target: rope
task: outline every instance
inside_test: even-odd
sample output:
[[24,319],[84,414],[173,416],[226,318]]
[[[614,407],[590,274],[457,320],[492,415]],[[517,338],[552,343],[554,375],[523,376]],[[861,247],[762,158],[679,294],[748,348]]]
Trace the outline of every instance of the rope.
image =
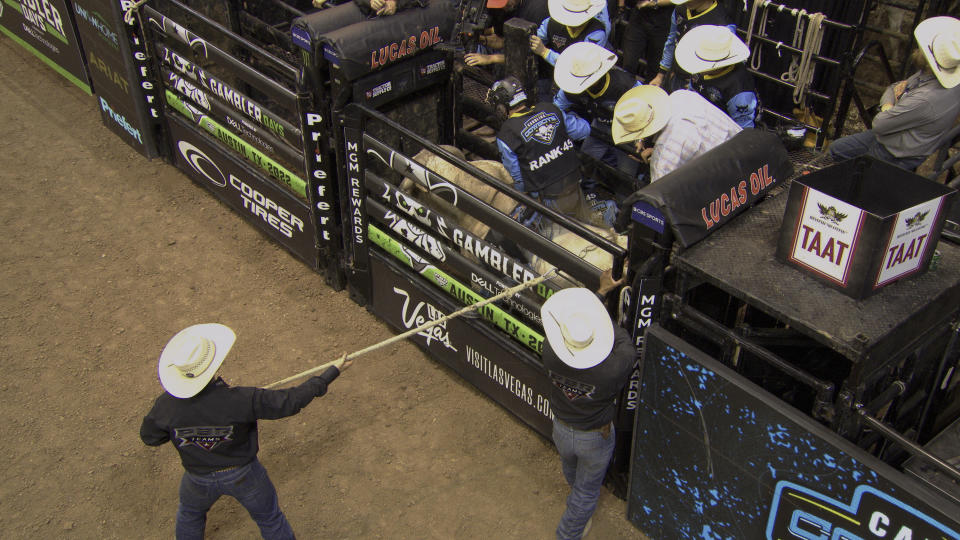
[[809,21],[807,25],[805,38],[799,64],[796,70],[796,77],[793,98],[794,103],[798,105],[802,104],[807,91],[812,81],[816,65],[812,58],[819,54],[824,34],[823,22],[827,17],[822,13],[809,14]]
[[[752,9],[746,37],[746,45],[750,48],[751,39],[753,35],[766,37],[766,29],[770,0],[755,0]],[[755,70],[760,70],[761,65],[762,51],[761,43],[759,41],[753,46],[751,57],[751,67]],[[761,7],[759,25],[755,33],[754,31],[754,25],[757,18],[757,14]]]
[[125,9],[123,20],[128,25],[132,25],[135,23],[134,18],[134,13],[138,11],[139,7],[146,3],[149,0],[138,0],[134,1],[126,11]]
[[407,331],[355,352],[343,355],[336,360],[306,370],[281,380],[272,383],[264,387],[268,389],[288,383],[298,379],[326,369],[331,366],[340,365],[345,361],[379,349],[438,325],[488,304],[539,284],[556,274],[557,270],[555,268],[532,280],[505,290],[494,296],[463,308],[450,314]]

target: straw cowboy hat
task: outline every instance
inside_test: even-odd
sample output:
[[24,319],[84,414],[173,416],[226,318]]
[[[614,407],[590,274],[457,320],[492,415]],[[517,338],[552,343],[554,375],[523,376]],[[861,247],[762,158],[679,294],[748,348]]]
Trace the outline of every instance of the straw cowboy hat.
[[583,288],[568,288],[552,294],[541,306],[541,317],[549,346],[566,365],[576,369],[586,369],[597,365],[606,359],[613,347],[614,329],[611,320],[599,298],[590,290]]
[[236,339],[234,332],[228,327],[221,324],[208,323],[194,325],[180,331],[167,343],[160,356],[158,364],[158,371],[161,384],[168,393],[179,398],[189,398],[200,392],[214,376]]
[[559,23],[566,26],[575,27],[582,25],[601,12],[606,5],[605,0],[548,0],[548,9],[550,17]]
[[613,140],[615,144],[632,141],[646,137],[658,132],[667,124],[672,112],[669,96],[662,88],[651,85],[640,85],[632,88],[623,94],[615,105],[613,122],[611,128]]
[[946,16],[939,16],[926,19],[918,24],[914,32],[915,38],[928,63],[942,86],[946,88],[952,88],[960,84],[960,20]]
[[746,44],[737,37],[727,27],[710,25],[702,25],[693,28],[683,35],[676,47],[675,58],[679,66],[688,73],[695,74],[711,71],[746,61],[750,55],[750,51]]
[[554,80],[559,88],[570,94],[580,94],[596,82],[614,66],[618,58],[616,54],[593,42],[578,42],[570,45],[560,54],[554,67]]

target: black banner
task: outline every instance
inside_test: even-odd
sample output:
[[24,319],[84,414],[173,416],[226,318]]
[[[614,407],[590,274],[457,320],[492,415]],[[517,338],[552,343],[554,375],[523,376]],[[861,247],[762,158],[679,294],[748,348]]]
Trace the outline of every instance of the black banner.
[[[552,428],[552,416],[548,399],[550,382],[538,358],[516,345],[506,335],[496,334],[479,323],[472,323],[465,316],[450,320],[410,339],[488,396],[549,439]],[[379,252],[371,252],[371,267],[373,279],[373,312],[402,332],[457,311],[458,307],[420,281],[405,277],[406,272],[385,260]]]
[[637,410],[627,518],[651,538],[687,539],[722,538],[783,540],[790,539],[960,539],[960,509],[922,484],[886,464],[655,324],[646,333],[640,403]]
[[[366,172],[366,184],[370,197],[380,200],[415,220],[415,225],[428,227],[445,239],[480,260],[483,264],[497,273],[517,282],[525,282],[533,280],[537,275],[533,270],[495,245],[478,238],[468,231],[447,220],[410,196],[400,191],[372,173]],[[546,300],[554,291],[545,283],[541,283],[537,288],[537,294]]]
[[130,3],[108,0],[72,0],[72,5],[77,23],[77,30],[83,45],[94,93],[104,124],[129,145],[147,157],[156,157],[160,152],[156,141],[160,117],[160,105],[157,101],[154,81],[145,49],[137,25],[125,25],[122,19],[121,9]]
[[245,118],[238,115],[221,101],[215,98],[185,78],[170,70],[163,68],[162,73],[165,85],[189,100],[192,105],[209,113],[221,124],[265,152],[285,160],[285,164],[298,170],[302,168],[303,156],[300,151],[295,149],[262,126],[255,125]]
[[90,82],[83,60],[80,44],[69,8],[63,0],[0,0],[0,31],[26,49],[58,73],[88,94],[91,94]]
[[217,78],[162,43],[156,43],[156,48],[165,65],[169,66],[178,73],[187,77],[234,109],[286,141],[296,147],[300,147],[302,134],[300,130],[277,114],[273,113],[243,93]]
[[749,129],[741,132],[731,139],[689,162],[682,167],[643,188],[638,192],[632,215],[634,220],[660,233],[668,226],[672,229],[677,240],[683,247],[689,247],[709,235],[760,200],[774,187],[783,183],[794,171],[785,149],[777,136],[771,132]]
[[[469,283],[470,287],[488,298],[518,284],[512,280],[505,283],[497,276],[468,259],[444,242],[436,238],[398,214],[369,197],[366,204],[370,217],[380,224],[380,228],[395,234],[408,243],[413,245],[433,260],[440,268],[447,270]],[[529,297],[533,294],[527,289],[499,302],[500,307],[520,314],[528,321],[542,327],[540,315],[540,303],[534,301]]]
[[188,126],[187,121],[171,115],[169,121],[171,139],[176,165],[190,177],[210,190],[218,198],[315,269],[319,266],[315,238],[308,205],[274,184],[210,141],[209,137]]

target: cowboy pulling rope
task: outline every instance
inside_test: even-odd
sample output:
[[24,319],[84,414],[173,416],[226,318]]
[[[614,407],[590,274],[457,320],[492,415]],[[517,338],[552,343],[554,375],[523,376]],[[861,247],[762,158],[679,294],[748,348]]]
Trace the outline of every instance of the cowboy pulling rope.
[[268,389],[283,385],[298,379],[326,369],[331,366],[341,366],[345,361],[379,349],[460,316],[473,310],[506,297],[511,296],[521,291],[539,284],[556,274],[557,270],[555,268],[532,280],[507,289],[494,296],[463,308],[443,317],[439,318],[360,350],[340,356],[337,360],[314,367],[265,386],[264,388]]

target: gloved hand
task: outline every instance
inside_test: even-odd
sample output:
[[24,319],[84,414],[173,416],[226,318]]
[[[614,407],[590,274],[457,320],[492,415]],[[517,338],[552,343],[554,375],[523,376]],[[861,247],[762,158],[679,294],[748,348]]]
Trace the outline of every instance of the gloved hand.
[[347,354],[345,353],[333,363],[338,369],[342,373],[348,368],[352,365],[354,360],[347,358]]
[[523,204],[518,204],[513,210],[510,214],[511,218],[525,225],[537,212]]

